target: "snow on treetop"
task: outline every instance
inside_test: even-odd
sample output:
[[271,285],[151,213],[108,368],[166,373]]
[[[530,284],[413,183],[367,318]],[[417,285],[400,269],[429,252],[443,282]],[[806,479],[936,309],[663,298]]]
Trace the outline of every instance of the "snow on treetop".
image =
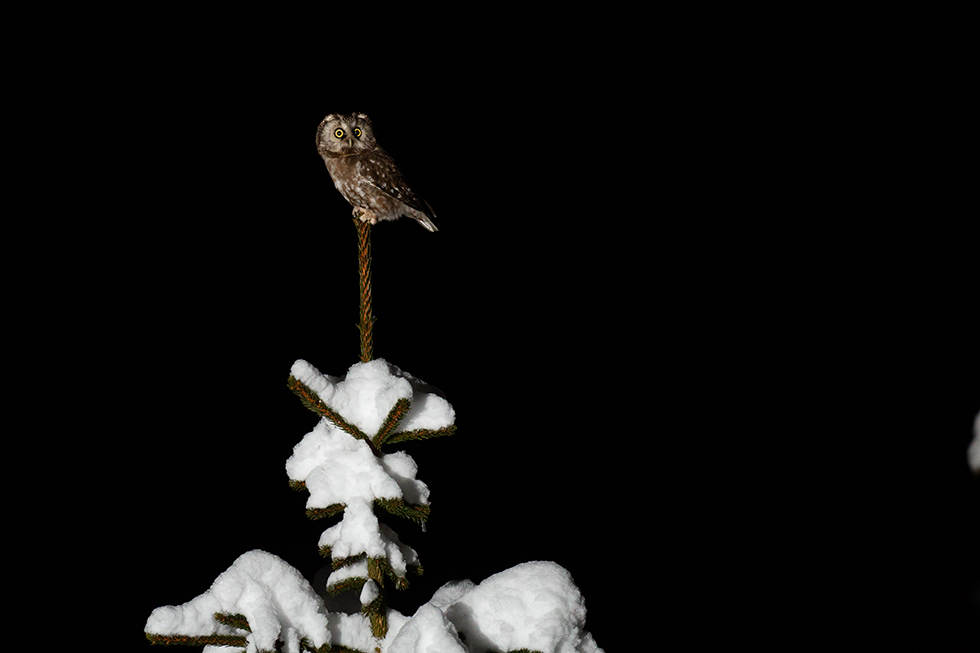
[[402,451],[375,457],[366,441],[354,437],[338,428],[324,418],[294,448],[293,453],[286,462],[287,475],[293,482],[304,482],[310,493],[306,508],[325,508],[334,504],[346,504],[355,499],[371,501],[375,499],[401,499],[414,504],[428,504],[429,489],[424,482],[416,479],[417,465],[409,454]]
[[233,635],[246,633],[232,626],[216,623],[214,614],[244,615],[251,630],[247,635],[248,650],[273,651],[277,639],[282,639],[285,653],[300,653],[300,639],[304,638],[317,648],[331,641],[327,618],[322,601],[298,571],[276,556],[259,550],[253,550],[242,555],[216,579],[209,590],[188,602],[178,606],[165,606],[154,609],[146,623],[145,632],[154,635],[204,636],[216,634]]
[[[452,426],[454,415],[452,407],[429,386],[382,360],[354,364],[343,379],[325,376],[304,360],[296,361],[291,370],[291,387],[323,418],[296,446],[285,467],[292,484],[310,491],[306,506],[311,515],[331,516],[342,510],[342,520],[322,533],[319,544],[322,553],[338,560],[350,559],[353,567],[345,565],[332,574],[326,585],[333,587],[352,579],[366,582],[367,572],[354,565],[354,558],[363,555],[373,559],[384,560],[396,578],[405,579],[408,569],[419,569],[418,556],[412,548],[403,544],[392,530],[379,522],[373,511],[376,505],[423,523],[428,513],[429,488],[416,477],[418,469],[414,459],[406,452],[380,453],[387,434],[400,433],[410,436],[428,436],[445,433]],[[390,415],[401,415],[400,421]],[[400,400],[403,404],[393,411]]]
[[305,360],[300,359],[293,364],[290,374],[315,392],[323,402],[343,418],[369,435],[376,433],[391,410],[399,399],[408,399],[412,401],[411,409],[398,426],[401,431],[420,429],[442,429],[452,425],[455,415],[453,407],[430,386],[382,359],[353,364],[343,379],[322,374]]
[[[322,532],[319,542],[320,548],[329,547],[332,557],[339,559],[346,558],[364,553],[373,558],[386,558],[394,573],[401,578],[406,578],[409,565],[419,567],[419,559],[416,551],[403,543],[393,530],[379,521],[372,511],[370,504],[358,500],[347,505],[342,521]],[[334,572],[328,580],[327,585],[331,586],[347,577],[356,576],[366,577],[368,574],[345,574],[343,568]]]

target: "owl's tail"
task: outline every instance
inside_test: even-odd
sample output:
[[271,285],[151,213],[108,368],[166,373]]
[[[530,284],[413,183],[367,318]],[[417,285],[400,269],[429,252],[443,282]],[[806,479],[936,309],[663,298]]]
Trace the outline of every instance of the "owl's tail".
[[411,217],[418,221],[421,225],[431,232],[436,232],[438,229],[430,217],[436,217],[430,206],[426,203],[427,208],[429,209],[428,214],[416,209],[412,209]]
[[423,214],[419,214],[416,218],[420,224],[431,232],[435,232],[439,230],[438,229],[429,217]]

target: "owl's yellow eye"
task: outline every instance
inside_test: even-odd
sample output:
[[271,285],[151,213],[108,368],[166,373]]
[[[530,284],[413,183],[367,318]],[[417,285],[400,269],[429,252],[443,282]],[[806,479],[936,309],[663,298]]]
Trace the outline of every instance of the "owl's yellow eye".
[[339,139],[343,138],[344,134],[345,133],[343,129],[337,128],[334,133],[335,137]]
[[361,129],[355,127],[354,131],[353,131],[355,138],[359,139],[361,137],[362,133]]

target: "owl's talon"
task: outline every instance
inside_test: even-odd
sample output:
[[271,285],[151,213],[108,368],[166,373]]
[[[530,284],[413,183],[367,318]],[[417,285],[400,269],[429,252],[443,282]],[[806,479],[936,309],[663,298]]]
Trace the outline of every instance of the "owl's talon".
[[373,225],[377,224],[378,220],[375,214],[371,211],[358,207],[354,207],[352,213],[355,218],[363,222]]

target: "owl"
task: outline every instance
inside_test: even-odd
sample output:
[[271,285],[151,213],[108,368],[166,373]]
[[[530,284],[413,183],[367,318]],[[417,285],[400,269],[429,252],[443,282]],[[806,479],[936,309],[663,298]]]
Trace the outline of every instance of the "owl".
[[348,114],[331,114],[325,117],[317,129],[316,142],[318,152],[323,159],[336,188],[353,207],[353,216],[372,225],[382,220],[393,220],[403,215],[413,218],[429,231],[436,232],[437,228],[432,220],[436,216],[429,204],[420,198],[405,181],[393,158],[378,145],[370,118],[362,113]]

